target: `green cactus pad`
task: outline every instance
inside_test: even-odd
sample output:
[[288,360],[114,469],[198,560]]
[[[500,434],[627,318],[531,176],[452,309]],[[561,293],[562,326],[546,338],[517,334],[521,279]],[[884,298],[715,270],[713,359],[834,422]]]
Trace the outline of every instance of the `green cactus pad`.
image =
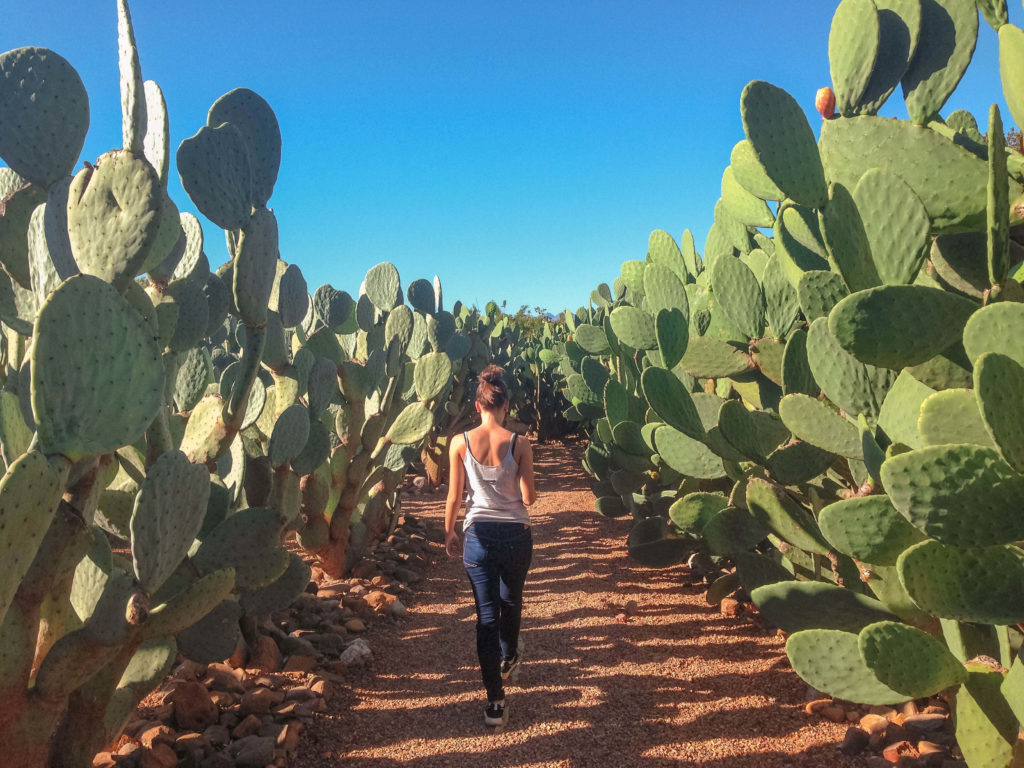
[[997,105],[993,104],[990,109],[988,137],[988,165],[989,175],[987,205],[987,249],[988,275],[991,286],[1002,285],[1006,278],[1010,263],[1009,219],[1010,219],[1007,167],[1007,154],[1003,125]]
[[373,267],[367,272],[365,282],[367,298],[380,310],[386,312],[390,311],[401,302],[401,284],[398,270],[390,262],[381,262]]
[[896,619],[879,601],[848,589],[820,582],[798,581],[784,581],[759,587],[751,593],[751,599],[768,621],[786,632],[791,633],[809,629],[825,629],[849,632],[859,632],[863,627],[879,621]]
[[[286,266],[278,282],[276,290],[276,300],[272,294],[271,309],[276,309],[280,317],[282,326],[286,328],[293,328],[301,324],[309,309],[310,300],[307,290],[307,285],[300,269],[296,265],[292,264]],[[279,267],[284,263],[279,261]]]
[[968,232],[951,235],[945,235],[935,238],[932,243],[929,255],[937,277],[956,291],[976,299],[981,299],[991,286],[988,274],[986,254],[987,240],[985,233],[979,232]]
[[824,401],[802,394],[792,394],[784,397],[780,402],[779,413],[785,426],[798,438],[832,453],[851,458],[861,458],[862,454],[860,435],[856,427],[841,416]]
[[909,595],[919,607],[933,616],[961,621],[1002,625],[1020,623],[1024,618],[1024,552],[1015,547],[997,546],[982,548],[962,548],[946,545],[936,540],[926,540],[905,550],[897,562],[899,577]]
[[309,585],[311,569],[297,554],[291,553],[289,566],[280,577],[269,585],[257,590],[243,592],[240,598],[241,605],[247,615],[263,616],[287,607]]
[[836,550],[855,559],[874,565],[894,565],[903,550],[922,540],[923,535],[902,516],[885,496],[873,495],[864,497],[842,500],[826,506],[819,514],[818,521],[822,534]]
[[[929,214],[932,234],[970,229],[980,229],[985,225],[988,172],[985,162],[936,132],[910,123],[873,116],[825,121],[822,126],[820,146],[821,155],[832,181],[854,189],[862,176],[871,168],[883,167],[902,178],[920,199]],[[1020,187],[1015,184],[1011,194],[1020,195]]]
[[124,149],[142,154],[144,138],[148,124],[147,111],[141,71],[130,14],[126,0],[118,0],[117,6],[118,24],[118,44],[120,79],[120,90],[122,113],[122,138]]
[[1024,388],[1024,368],[1010,357],[994,352],[989,352],[979,357],[975,363],[974,378],[976,401],[986,432],[1005,461],[1020,474],[1024,468],[1024,425],[1021,412],[1020,401]]
[[680,529],[685,532],[699,533],[710,519],[730,505],[728,499],[718,494],[698,492],[688,494],[674,502],[669,509],[669,516],[672,522]]
[[918,428],[919,413],[924,400],[934,393],[934,390],[919,381],[908,371],[903,371],[898,376],[892,386],[885,395],[878,418],[878,425],[884,432],[891,442],[904,444],[912,448],[924,447],[924,443]]
[[799,485],[813,480],[828,470],[836,458],[834,454],[823,450],[806,442],[791,441],[769,454],[765,463],[772,479],[783,485]]
[[872,261],[881,281],[888,285],[908,284],[913,282],[925,259],[930,244],[928,215],[923,203],[902,178],[881,168],[873,168],[864,173],[853,192],[853,197],[868,239]]
[[235,304],[242,319],[247,325],[260,326],[266,322],[268,307],[277,272],[278,254],[278,227],[274,213],[264,208],[255,210],[240,234],[233,273],[233,292]]
[[773,414],[763,411],[749,411],[738,400],[728,400],[721,406],[718,416],[718,429],[722,436],[741,454],[748,460],[763,463],[766,457],[776,448],[790,438],[789,431],[783,423]]
[[600,327],[588,324],[582,324],[576,327],[576,331],[573,337],[584,350],[590,354],[597,355],[607,354],[610,350],[609,341],[604,329]]
[[998,352],[1008,356],[1020,364],[1024,366],[1024,304],[1012,302],[998,302],[984,307],[972,315],[963,332],[963,342],[966,353],[972,364],[977,364],[978,359],[986,352]]
[[[235,585],[236,572],[232,567],[227,567],[211,572],[192,582],[188,587],[169,602],[158,605],[152,610],[144,629],[144,635],[148,638],[153,638],[174,635],[195,623],[198,617],[204,616],[212,610],[222,601],[227,599]],[[240,546],[247,542],[244,536],[236,541]],[[247,510],[238,514],[244,514]]]
[[829,270],[827,251],[821,233],[817,214],[814,209],[783,203],[783,209],[776,221],[774,243],[776,244],[775,255],[779,260],[783,274],[794,288],[798,287],[803,274],[807,272]]
[[764,299],[757,279],[747,266],[737,258],[723,257],[716,260],[709,270],[712,288],[718,302],[734,325],[748,338],[757,338],[762,335],[764,328]]
[[206,513],[210,491],[209,472],[204,465],[191,464],[181,451],[168,451],[160,456],[149,469],[136,498],[130,525],[133,568],[139,584],[150,593],[157,591],[184,558],[201,528]]
[[595,399],[599,398],[599,393],[603,392],[606,384],[609,379],[609,371],[598,359],[589,357],[582,360],[581,367],[581,373],[585,383],[594,395]]
[[423,440],[433,427],[434,423],[434,415],[423,403],[417,402],[406,406],[393,423],[388,430],[386,436],[389,442],[397,444],[414,444]]
[[[999,44],[999,62],[1003,93],[1014,121],[1018,125],[1024,125],[1024,76],[1020,73],[1024,72],[1024,30],[1012,24],[1005,24],[998,30]],[[0,151],[0,156],[7,157]]]
[[280,545],[279,538],[281,523],[277,511],[269,508],[248,508],[231,515],[205,538],[192,557],[192,561],[200,573],[211,573],[222,568],[235,568],[235,585],[241,589],[254,589],[270,584],[284,572],[290,561],[288,554]]
[[642,350],[656,349],[657,344],[653,319],[648,313],[631,306],[621,306],[613,310],[609,317],[613,331],[621,342],[635,349]]
[[[93,276],[79,275],[66,281],[43,303],[33,331],[32,368],[32,407],[38,430],[41,449],[48,454],[61,453],[74,461],[91,454],[106,453],[136,441],[151,423],[162,402],[164,383],[163,365],[151,330],[138,313],[108,284]],[[67,370],[75,370],[75,376],[69,378]]]
[[820,390],[813,377],[807,357],[807,334],[805,330],[799,329],[791,333],[784,350],[782,364],[782,388],[784,393],[789,394],[801,393],[815,398]]
[[689,339],[689,325],[686,315],[678,309],[660,309],[655,318],[655,333],[658,351],[661,357],[662,364],[669,369],[673,369],[681,360],[685,354]]
[[960,81],[972,58],[977,40],[978,26],[977,6],[973,0],[932,0],[921,3],[921,30],[917,49],[901,81],[908,110],[914,123],[923,125],[939,112]]
[[663,230],[653,230],[649,236],[648,249],[651,263],[660,265],[669,268],[681,282],[685,283],[688,277],[689,271],[679,247],[671,235]]
[[973,664],[968,667],[969,673],[967,682],[957,690],[955,701],[957,743],[968,765],[996,768],[1013,768],[1018,762],[1013,745],[1019,725],[1000,694],[999,687],[1004,675],[981,665]]
[[823,317],[827,317],[833,307],[850,294],[841,276],[835,273],[821,270],[813,270],[801,274],[797,288],[798,299],[802,310],[810,322]]
[[224,124],[215,127],[203,126],[197,133],[180,144],[176,154],[176,161],[182,186],[201,213],[222,229],[233,231],[242,229],[249,220],[252,208],[252,173],[247,147],[240,131],[231,124]]
[[704,479],[716,479],[725,476],[725,470],[721,459],[717,456],[704,444],[669,426],[665,425],[657,428],[654,434],[654,440],[657,452],[668,466],[686,476]]
[[0,482],[0,567],[3,578],[0,582],[0,622],[6,613],[17,590],[43,540],[44,535],[49,528],[61,497],[67,470],[60,467],[61,461],[50,462],[42,453],[31,451],[10,462],[6,473]]
[[977,4],[979,9],[986,20],[994,30],[998,32],[1008,21],[1007,0],[978,0]]
[[268,445],[267,454],[273,467],[276,468],[294,459],[301,451],[308,441],[310,426],[310,417],[308,409],[300,404],[293,404],[284,410],[277,419]]
[[820,215],[822,232],[834,267],[851,291],[858,291],[879,285],[881,280],[873,262],[871,249],[865,226],[853,197],[849,190],[841,184],[832,184],[829,189],[829,203]]
[[646,398],[651,407],[660,418],[672,427],[695,439],[703,439],[705,432],[692,398],[683,383],[670,371],[660,368],[651,367],[645,370],[641,377],[641,384]]
[[745,87],[741,97],[741,114],[745,133],[760,164],[771,179],[788,197],[800,204],[812,207],[823,207],[827,199],[827,189],[814,135],[802,110],[796,100],[782,89],[762,81],[753,81]]
[[925,698],[966,681],[967,673],[963,665],[951,654],[940,640],[921,630],[899,622],[881,621],[867,626],[859,632],[858,644],[863,660],[882,684],[912,699]]
[[448,385],[452,375],[452,365],[448,354],[441,352],[427,354],[420,357],[416,364],[414,375],[414,379],[417,396],[420,400],[425,402],[430,401],[438,397]]
[[752,478],[747,484],[746,499],[749,510],[764,526],[790,544],[810,552],[827,555],[830,547],[823,537],[814,518],[809,511],[795,501],[781,488],[762,479]]
[[64,58],[46,48],[22,47],[0,54],[0,156],[12,170],[29,181],[45,189],[71,173],[82,149],[89,124],[89,101],[83,83],[77,72]]
[[769,258],[765,265],[761,278],[765,304],[765,318],[771,330],[770,335],[779,339],[787,338],[800,312],[800,307],[797,292],[783,274],[779,259],[773,256]]
[[836,107],[841,115],[848,117],[855,114],[871,79],[880,44],[879,14],[872,0],[841,0],[834,14],[829,35],[828,50],[831,75],[835,90]]
[[730,162],[734,178],[744,189],[762,200],[780,201],[786,198],[786,194],[779,189],[767,174],[757,157],[750,142],[745,139],[735,145],[731,153]]
[[94,167],[87,167],[76,175],[69,190],[68,223],[70,242],[75,261],[82,272],[122,286],[137,275],[156,243],[164,197],[163,191],[156,173],[143,156],[119,149],[101,156]]
[[673,537],[669,525],[664,519],[655,517],[637,521],[630,530],[627,539],[629,556],[646,567],[663,568],[681,562],[692,553],[693,542],[687,539]]
[[0,257],[4,270],[23,287],[31,288],[31,279],[29,269],[29,244],[26,233],[32,236],[29,228],[35,209],[46,202],[47,194],[41,187],[31,184],[8,168],[0,168],[0,203],[4,207],[0,220]]
[[712,555],[729,555],[754,548],[764,539],[767,533],[760,523],[745,510],[729,506],[714,514],[701,529],[700,534],[707,544]]
[[343,291],[337,291],[329,285],[321,285],[314,294],[313,305],[316,316],[323,323],[337,333],[349,320],[354,309],[355,303],[349,294]]
[[959,341],[968,318],[980,307],[975,302],[939,289],[915,285],[888,285],[857,292],[842,300],[829,315],[828,326],[840,346],[861,362],[871,365],[897,369],[922,363]]
[[816,689],[840,699],[874,705],[892,705],[906,701],[907,697],[888,688],[878,680],[864,662],[859,649],[858,634],[828,629],[808,629],[794,634],[787,639],[786,651],[794,670],[803,680]]
[[158,84],[150,79],[143,83],[143,90],[146,118],[145,134],[142,147],[143,153],[155,170],[165,189],[168,182],[170,152],[169,139],[169,120],[164,95]]
[[220,97],[210,108],[207,118],[207,126],[215,127],[228,122],[239,131],[247,148],[252,172],[252,207],[263,208],[271,196],[279,171],[281,155],[281,134],[275,114],[267,102],[255,92],[245,88],[237,88]]
[[878,11],[879,31],[879,43],[874,68],[864,94],[856,110],[857,114],[874,115],[889,97],[903,76],[916,50],[921,24],[921,5],[919,0],[873,0]]
[[644,289],[646,301],[645,309],[655,316],[660,309],[672,308],[679,309],[685,317],[689,317],[690,311],[684,283],[670,267],[651,262],[644,271]]
[[729,377],[744,373],[753,369],[753,361],[744,351],[724,342],[704,336],[690,337],[686,352],[679,364],[685,372],[697,378],[714,378]]
[[741,551],[733,553],[732,558],[735,560],[742,587],[747,591],[748,595],[755,589],[761,586],[792,580],[792,575],[772,557],[752,552]]
[[409,284],[406,292],[409,302],[416,311],[429,315],[435,314],[436,310],[433,286],[430,281],[423,279],[418,279]]
[[774,223],[774,215],[763,200],[746,189],[736,178],[732,167],[728,166],[723,173],[721,188],[722,201],[726,209],[734,219],[746,226],[757,227],[771,227]]
[[230,598],[222,601],[192,625],[179,632],[176,638],[179,651],[183,657],[200,664],[207,664],[222,661],[233,653],[237,645],[240,632],[239,621],[243,615],[243,611],[237,600]]
[[1017,511],[1024,502],[1024,478],[1012,471],[994,449],[973,445],[939,445],[891,457],[882,466],[881,476],[889,496],[896,508],[916,527],[930,536],[953,546],[978,547],[1009,543],[1024,539],[1024,521]]
[[965,443],[991,448],[996,447],[986,429],[975,393],[966,389],[948,389],[929,395],[920,406],[920,416],[918,422],[918,431],[920,435],[920,445],[911,447],[924,447],[955,443]]
[[820,317],[811,324],[807,340],[807,359],[816,382],[830,400],[851,416],[863,413],[872,417],[877,416],[880,402],[884,399],[889,377],[883,372],[860,362],[842,348],[829,329],[828,321]]

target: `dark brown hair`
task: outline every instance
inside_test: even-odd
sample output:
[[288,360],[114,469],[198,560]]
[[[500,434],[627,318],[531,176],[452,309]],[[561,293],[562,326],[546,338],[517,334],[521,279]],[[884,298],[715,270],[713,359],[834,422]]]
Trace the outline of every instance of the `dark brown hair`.
[[503,378],[505,371],[502,367],[492,364],[484,369],[479,376],[476,393],[476,402],[480,404],[482,408],[489,410],[500,410],[509,400],[508,390]]

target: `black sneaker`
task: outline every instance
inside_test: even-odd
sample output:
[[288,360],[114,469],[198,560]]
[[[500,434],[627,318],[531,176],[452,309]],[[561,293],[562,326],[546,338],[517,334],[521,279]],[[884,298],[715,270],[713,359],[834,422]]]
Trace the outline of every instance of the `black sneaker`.
[[484,720],[486,725],[491,726],[500,726],[506,724],[508,719],[508,707],[504,699],[497,702],[489,702],[485,710]]
[[501,668],[501,677],[503,681],[507,681],[510,677],[513,671],[516,670],[520,662],[520,658],[518,653],[511,659],[502,661]]

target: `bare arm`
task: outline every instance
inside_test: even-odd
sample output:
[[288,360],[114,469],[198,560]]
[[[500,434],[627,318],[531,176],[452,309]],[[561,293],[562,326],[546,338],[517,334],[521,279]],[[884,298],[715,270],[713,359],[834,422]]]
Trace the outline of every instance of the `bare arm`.
[[516,448],[519,455],[518,461],[519,465],[520,489],[524,504],[530,507],[536,500],[536,494],[534,477],[532,445],[526,437],[521,437],[517,442]]
[[465,480],[465,468],[463,462],[463,458],[465,447],[465,441],[462,435],[458,435],[452,438],[449,450],[449,484],[446,502],[445,521],[446,547],[447,554],[453,557],[459,552],[460,542],[455,532],[455,526],[463,500]]

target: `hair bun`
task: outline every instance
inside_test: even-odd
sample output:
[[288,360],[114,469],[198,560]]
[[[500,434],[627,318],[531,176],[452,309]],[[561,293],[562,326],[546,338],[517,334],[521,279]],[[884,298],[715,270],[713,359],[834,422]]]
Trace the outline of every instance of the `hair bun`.
[[490,364],[480,374],[477,388],[476,401],[485,408],[496,409],[505,406],[509,401],[507,386],[503,378],[505,370],[498,365]]
[[502,381],[504,373],[504,369],[497,365],[491,364],[486,367],[480,374],[480,379],[490,384],[496,384]]

